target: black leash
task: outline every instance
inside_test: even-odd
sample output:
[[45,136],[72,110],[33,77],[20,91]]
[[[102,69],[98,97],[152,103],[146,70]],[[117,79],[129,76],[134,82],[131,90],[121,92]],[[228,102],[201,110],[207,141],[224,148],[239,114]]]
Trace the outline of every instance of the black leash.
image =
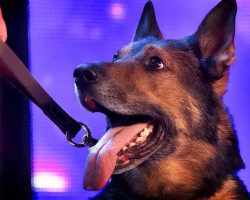
[[[78,147],[92,146],[96,144],[97,140],[92,137],[89,129],[84,123],[78,122],[75,120],[62,109],[42,87],[34,78],[27,69],[22,62],[8,46],[4,42],[0,40],[0,76],[1,76],[8,81],[15,87],[24,94],[32,101],[44,112],[47,117],[53,121],[66,136],[67,139],[73,146]],[[85,133],[81,143],[77,143],[72,140],[82,128]]]

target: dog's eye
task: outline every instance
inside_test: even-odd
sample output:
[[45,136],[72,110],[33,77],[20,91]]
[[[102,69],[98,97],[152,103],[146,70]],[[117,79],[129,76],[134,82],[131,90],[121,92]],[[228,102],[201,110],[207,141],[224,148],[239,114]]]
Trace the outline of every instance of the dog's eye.
[[147,66],[150,70],[159,70],[164,68],[164,65],[162,60],[157,56],[154,56],[150,58],[149,61],[149,62]]
[[116,54],[114,55],[113,56],[113,60],[111,61],[115,61],[119,59],[118,55]]

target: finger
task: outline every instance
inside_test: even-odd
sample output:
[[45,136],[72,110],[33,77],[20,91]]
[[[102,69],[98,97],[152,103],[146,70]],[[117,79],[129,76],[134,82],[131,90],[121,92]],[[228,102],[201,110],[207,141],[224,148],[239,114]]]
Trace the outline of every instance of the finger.
[[5,42],[7,38],[7,31],[5,22],[2,15],[2,11],[0,7],[0,40],[4,41]]

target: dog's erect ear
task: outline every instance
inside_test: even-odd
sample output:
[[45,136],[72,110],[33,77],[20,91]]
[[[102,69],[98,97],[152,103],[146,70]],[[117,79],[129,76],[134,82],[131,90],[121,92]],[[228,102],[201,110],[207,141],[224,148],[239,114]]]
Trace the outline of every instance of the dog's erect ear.
[[201,61],[203,67],[207,68],[209,73],[210,77],[214,82],[213,86],[217,93],[221,96],[225,93],[227,84],[229,66],[234,62],[235,58],[234,54],[235,48],[234,44],[235,24],[235,20],[237,9],[237,5],[235,0],[222,0],[216,7],[212,9],[202,22],[197,31],[195,35],[198,40],[202,56]]
[[144,38],[148,36],[152,36],[158,39],[162,39],[162,34],[159,28],[157,23],[154,9],[153,5],[151,1],[148,1],[145,5],[141,16],[139,21],[133,41],[137,41]]

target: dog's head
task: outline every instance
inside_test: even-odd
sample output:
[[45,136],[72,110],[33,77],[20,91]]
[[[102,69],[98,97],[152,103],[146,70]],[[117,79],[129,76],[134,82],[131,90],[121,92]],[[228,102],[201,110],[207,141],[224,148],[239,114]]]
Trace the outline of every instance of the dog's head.
[[[119,147],[114,173],[122,173],[131,169],[137,170],[146,168],[154,163],[155,166],[163,160],[167,162],[166,172],[170,173],[173,166],[185,174],[184,164],[190,165],[185,168],[192,168],[197,161],[197,169],[202,166],[210,167],[206,159],[220,159],[224,162],[227,158],[223,157],[225,153],[235,161],[225,170],[234,170],[241,166],[241,160],[237,152],[238,148],[233,136],[220,134],[218,128],[222,119],[229,123],[222,101],[227,85],[229,67],[235,59],[234,54],[234,41],[236,6],[235,0],[222,0],[204,19],[194,34],[179,40],[164,40],[157,23],[152,2],[148,1],[145,6],[137,27],[135,35],[131,43],[121,48],[114,56],[112,62],[89,63],[79,66],[74,72],[77,93],[83,106],[92,112],[102,112],[107,116],[109,129],[115,127],[120,130],[110,135],[106,141],[90,152],[90,159],[98,160],[99,155],[106,143],[112,143],[111,139],[123,129],[139,123],[151,129],[145,138],[136,140],[143,131],[138,131],[139,135],[128,136],[130,145],[126,144],[122,151]],[[226,142],[229,147],[229,152],[223,152],[217,156],[217,146],[225,144],[221,141],[227,137],[233,137]],[[109,156],[115,148],[109,144]],[[191,153],[195,161],[188,164]],[[229,127],[219,127],[232,132]],[[171,158],[175,164],[169,164]]]

